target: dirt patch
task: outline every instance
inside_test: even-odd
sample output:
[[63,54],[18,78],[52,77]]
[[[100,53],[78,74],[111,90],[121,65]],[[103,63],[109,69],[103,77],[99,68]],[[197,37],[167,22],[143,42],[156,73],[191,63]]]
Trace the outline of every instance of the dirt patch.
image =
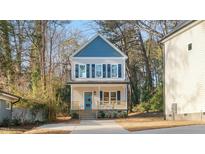
[[205,121],[188,121],[182,120],[184,121],[178,120],[172,121],[164,120],[164,118],[163,117],[156,114],[156,116],[150,116],[153,114],[145,115],[144,113],[142,114],[137,114],[133,115],[132,113],[131,117],[129,114],[128,118],[124,119],[120,119],[116,120],[117,123],[121,125],[121,126],[129,131],[138,131],[152,129],[168,128],[175,127],[183,126],[194,125],[204,125],[205,123]]
[[49,122],[46,124],[51,124],[64,123],[78,124],[80,124],[80,120],[78,119],[73,119],[70,117],[57,117],[56,120],[52,121],[53,122]]
[[23,125],[19,126],[5,127],[0,127],[0,134],[21,134],[29,130],[36,128],[36,127],[40,125],[36,125],[34,124],[32,125]]

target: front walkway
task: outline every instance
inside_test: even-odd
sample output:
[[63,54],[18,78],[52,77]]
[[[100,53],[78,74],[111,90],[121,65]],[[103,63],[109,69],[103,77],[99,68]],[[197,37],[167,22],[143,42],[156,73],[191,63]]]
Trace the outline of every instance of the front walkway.
[[80,125],[76,127],[75,128],[72,132],[72,134],[126,134],[130,132],[126,130],[116,123],[115,120],[81,120]]
[[65,123],[51,124],[42,125],[36,129],[42,129],[59,130],[66,130],[71,131],[71,134],[126,134],[130,132],[126,130],[116,123],[115,120],[82,120],[81,119],[80,124]]

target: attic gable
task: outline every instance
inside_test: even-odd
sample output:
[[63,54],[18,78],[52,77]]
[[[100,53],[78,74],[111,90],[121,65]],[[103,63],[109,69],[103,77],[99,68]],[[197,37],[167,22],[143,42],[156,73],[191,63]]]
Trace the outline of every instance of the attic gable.
[[75,53],[74,53],[73,57],[126,57],[123,53],[108,41],[101,36],[102,35],[98,35],[87,44],[78,51]]

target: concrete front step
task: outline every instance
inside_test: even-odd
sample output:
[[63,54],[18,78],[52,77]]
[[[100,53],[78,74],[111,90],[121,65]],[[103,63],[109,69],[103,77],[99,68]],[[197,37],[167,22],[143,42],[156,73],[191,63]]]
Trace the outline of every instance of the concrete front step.
[[87,120],[96,119],[96,112],[94,111],[81,111],[79,114],[79,118],[83,120]]

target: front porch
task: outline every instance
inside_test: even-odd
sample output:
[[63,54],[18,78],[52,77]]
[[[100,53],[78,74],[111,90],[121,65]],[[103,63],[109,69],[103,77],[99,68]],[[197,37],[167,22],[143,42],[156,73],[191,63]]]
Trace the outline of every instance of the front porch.
[[125,84],[101,84],[97,85],[87,84],[81,84],[79,85],[71,85],[71,111],[77,111],[90,110],[94,111],[105,110],[127,110],[127,85]]

